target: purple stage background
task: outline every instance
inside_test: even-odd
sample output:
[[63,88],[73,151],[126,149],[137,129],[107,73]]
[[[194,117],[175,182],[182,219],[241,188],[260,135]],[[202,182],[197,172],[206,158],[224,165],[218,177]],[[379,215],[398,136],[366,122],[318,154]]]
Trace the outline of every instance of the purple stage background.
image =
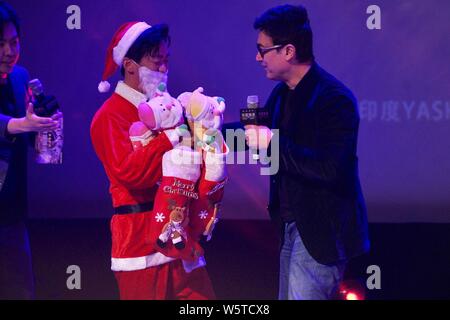
[[[275,83],[265,79],[263,71],[255,61],[256,32],[251,28],[255,17],[268,8],[286,2],[265,0],[251,1],[118,0],[114,1],[10,0],[22,20],[22,54],[19,63],[27,68],[32,76],[41,79],[48,93],[57,95],[65,116],[65,139],[64,162],[61,166],[31,165],[29,178],[30,216],[36,218],[50,217],[55,218],[108,217],[112,212],[108,189],[108,181],[90,143],[89,129],[91,118],[107,96],[96,92],[103,68],[105,51],[114,31],[125,21],[144,20],[152,24],[164,22],[170,24],[172,40],[169,80],[169,90],[174,96],[202,85],[208,94],[224,96],[227,102],[226,121],[238,121],[238,109],[245,105],[247,95],[258,94],[264,102]],[[371,222],[450,222],[450,70],[448,66],[450,54],[449,0],[422,1],[307,0],[299,2],[308,9],[314,34],[316,58],[319,64],[350,87],[360,102],[361,123],[359,141],[360,174]],[[248,165],[230,165],[230,182],[226,190],[222,213],[224,219],[267,219],[268,178],[259,174],[259,167]],[[376,3],[381,9],[381,30],[370,30],[366,27],[367,7]],[[74,4],[81,8],[81,30],[67,30],[67,7]]]

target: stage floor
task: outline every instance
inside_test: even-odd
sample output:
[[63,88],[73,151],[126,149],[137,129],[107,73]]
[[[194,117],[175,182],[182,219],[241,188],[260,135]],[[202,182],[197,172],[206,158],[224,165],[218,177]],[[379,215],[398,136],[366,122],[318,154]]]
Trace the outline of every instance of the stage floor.
[[[110,246],[109,221],[101,219],[81,219],[77,220],[30,220],[29,226],[36,283],[37,299],[118,299],[118,292],[113,274],[110,270]],[[370,231],[372,249],[370,253],[355,260],[349,266],[346,273],[346,279],[358,279],[363,285],[369,276],[366,272],[368,265],[378,265],[381,270],[381,290],[366,290],[367,299],[450,299],[450,224],[370,224]],[[208,268],[218,299],[229,300],[273,300],[277,299],[278,273],[278,237],[275,228],[269,221],[257,220],[221,220],[217,226],[212,240],[205,247]],[[78,265],[81,269],[81,290],[68,290],[65,282],[69,276],[66,272],[69,265]]]

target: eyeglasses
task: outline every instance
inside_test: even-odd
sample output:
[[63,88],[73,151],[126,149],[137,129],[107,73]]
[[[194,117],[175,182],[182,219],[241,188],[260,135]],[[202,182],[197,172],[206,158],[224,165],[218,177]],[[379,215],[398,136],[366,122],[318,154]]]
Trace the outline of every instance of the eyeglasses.
[[280,44],[268,47],[263,47],[259,44],[256,45],[257,49],[257,50],[261,57],[264,58],[264,55],[269,52],[275,49],[278,49],[285,46]]

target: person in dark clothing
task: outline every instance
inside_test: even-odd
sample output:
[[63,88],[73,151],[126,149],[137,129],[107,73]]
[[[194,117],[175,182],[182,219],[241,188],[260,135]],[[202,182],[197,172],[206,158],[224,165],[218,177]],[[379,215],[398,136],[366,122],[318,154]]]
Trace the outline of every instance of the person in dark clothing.
[[[358,175],[357,141],[359,122],[357,103],[351,91],[317,64],[313,54],[312,33],[306,9],[302,6],[282,5],[268,10],[254,22],[254,27],[258,32],[256,59],[265,70],[267,79],[281,81],[273,90],[266,104],[272,121],[272,127],[246,125],[246,140],[251,149],[271,149],[279,147],[279,171],[270,178],[270,193],[269,212],[272,218],[279,223],[282,234],[282,244],[280,256],[279,299],[299,300],[304,299],[332,299],[336,293],[349,260],[368,251],[369,247],[367,213]],[[280,146],[270,144],[274,134],[279,135],[279,139],[273,139]]]
[[33,104],[26,104],[29,99],[27,91],[28,74],[25,69],[16,65],[19,58],[20,44],[20,27],[16,13],[9,5],[0,0],[0,299],[30,299],[34,297],[34,286],[29,241],[26,225],[27,203],[27,149],[34,139],[33,132],[55,130],[58,126],[59,114],[49,118],[37,117],[33,111]]

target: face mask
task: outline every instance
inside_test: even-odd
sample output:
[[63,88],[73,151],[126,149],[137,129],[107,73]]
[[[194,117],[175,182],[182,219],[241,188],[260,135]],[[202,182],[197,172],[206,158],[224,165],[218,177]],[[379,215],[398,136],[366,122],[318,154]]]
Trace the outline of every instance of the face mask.
[[157,96],[160,96],[163,91],[166,91],[167,83],[168,73],[162,73],[157,71],[153,71],[148,68],[144,66],[140,66],[140,65],[136,63],[139,67],[139,74],[140,86],[146,96],[151,99]]

